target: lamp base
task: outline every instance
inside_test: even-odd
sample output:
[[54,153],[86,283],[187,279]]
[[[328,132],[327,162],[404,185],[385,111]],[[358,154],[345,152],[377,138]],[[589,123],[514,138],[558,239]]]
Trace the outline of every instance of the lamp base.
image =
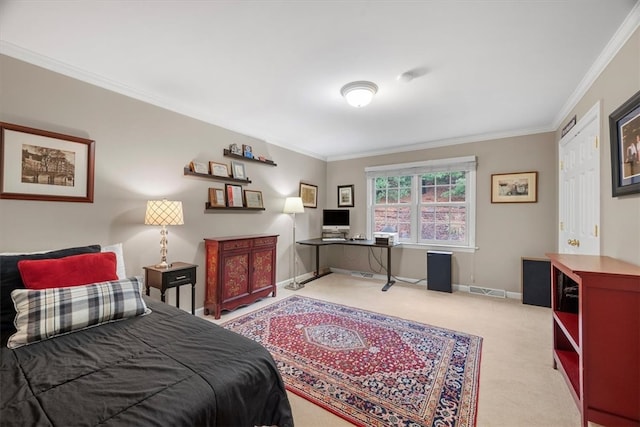
[[293,281],[286,285],[285,284],[285,288],[291,290],[298,290],[305,287],[305,285],[297,282],[295,281]]
[[166,261],[162,261],[161,263],[155,265],[156,269],[157,268],[167,269],[171,267],[171,264],[167,263]]

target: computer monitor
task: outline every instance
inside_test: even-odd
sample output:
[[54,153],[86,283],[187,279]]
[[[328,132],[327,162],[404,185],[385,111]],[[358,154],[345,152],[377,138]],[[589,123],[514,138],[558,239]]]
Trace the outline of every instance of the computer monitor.
[[322,228],[323,232],[348,232],[350,229],[350,211],[347,209],[323,209],[323,223]]

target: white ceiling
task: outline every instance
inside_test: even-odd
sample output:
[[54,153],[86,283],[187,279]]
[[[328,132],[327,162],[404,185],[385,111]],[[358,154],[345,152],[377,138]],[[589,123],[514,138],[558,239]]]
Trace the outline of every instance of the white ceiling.
[[[330,160],[499,137],[555,130],[584,90],[639,23],[638,0],[584,0],[278,1],[170,1],[0,1],[0,52],[265,141],[320,158]],[[348,106],[340,94],[340,87],[353,80],[371,80],[380,87],[371,105],[358,109]],[[427,73],[409,83],[396,80],[401,73],[417,68]]]

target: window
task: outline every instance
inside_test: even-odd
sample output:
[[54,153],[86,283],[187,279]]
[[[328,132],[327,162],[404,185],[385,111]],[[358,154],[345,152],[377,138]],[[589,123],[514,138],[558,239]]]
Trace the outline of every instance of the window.
[[371,167],[365,169],[369,191],[368,228],[373,232],[397,232],[401,242],[438,246],[452,246],[473,248],[475,244],[475,175],[476,163],[475,156],[468,157],[383,166]]

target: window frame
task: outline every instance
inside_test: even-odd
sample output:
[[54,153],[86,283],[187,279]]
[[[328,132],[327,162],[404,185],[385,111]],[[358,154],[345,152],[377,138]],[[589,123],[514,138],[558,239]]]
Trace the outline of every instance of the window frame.
[[[431,160],[416,162],[369,167],[365,168],[365,173],[367,188],[367,216],[366,223],[369,237],[373,237],[373,229],[374,225],[373,216],[375,187],[374,183],[376,178],[394,176],[412,176],[411,218],[411,240],[400,240],[404,247],[424,249],[428,248],[453,250],[463,252],[473,252],[477,250],[476,243],[476,173],[477,163],[475,155],[454,158]],[[459,245],[450,243],[421,242],[419,232],[419,219],[420,209],[424,205],[421,200],[421,185],[420,176],[426,173],[443,172],[455,172],[458,171],[466,171],[465,193],[467,214],[466,228],[467,236],[467,242]]]

